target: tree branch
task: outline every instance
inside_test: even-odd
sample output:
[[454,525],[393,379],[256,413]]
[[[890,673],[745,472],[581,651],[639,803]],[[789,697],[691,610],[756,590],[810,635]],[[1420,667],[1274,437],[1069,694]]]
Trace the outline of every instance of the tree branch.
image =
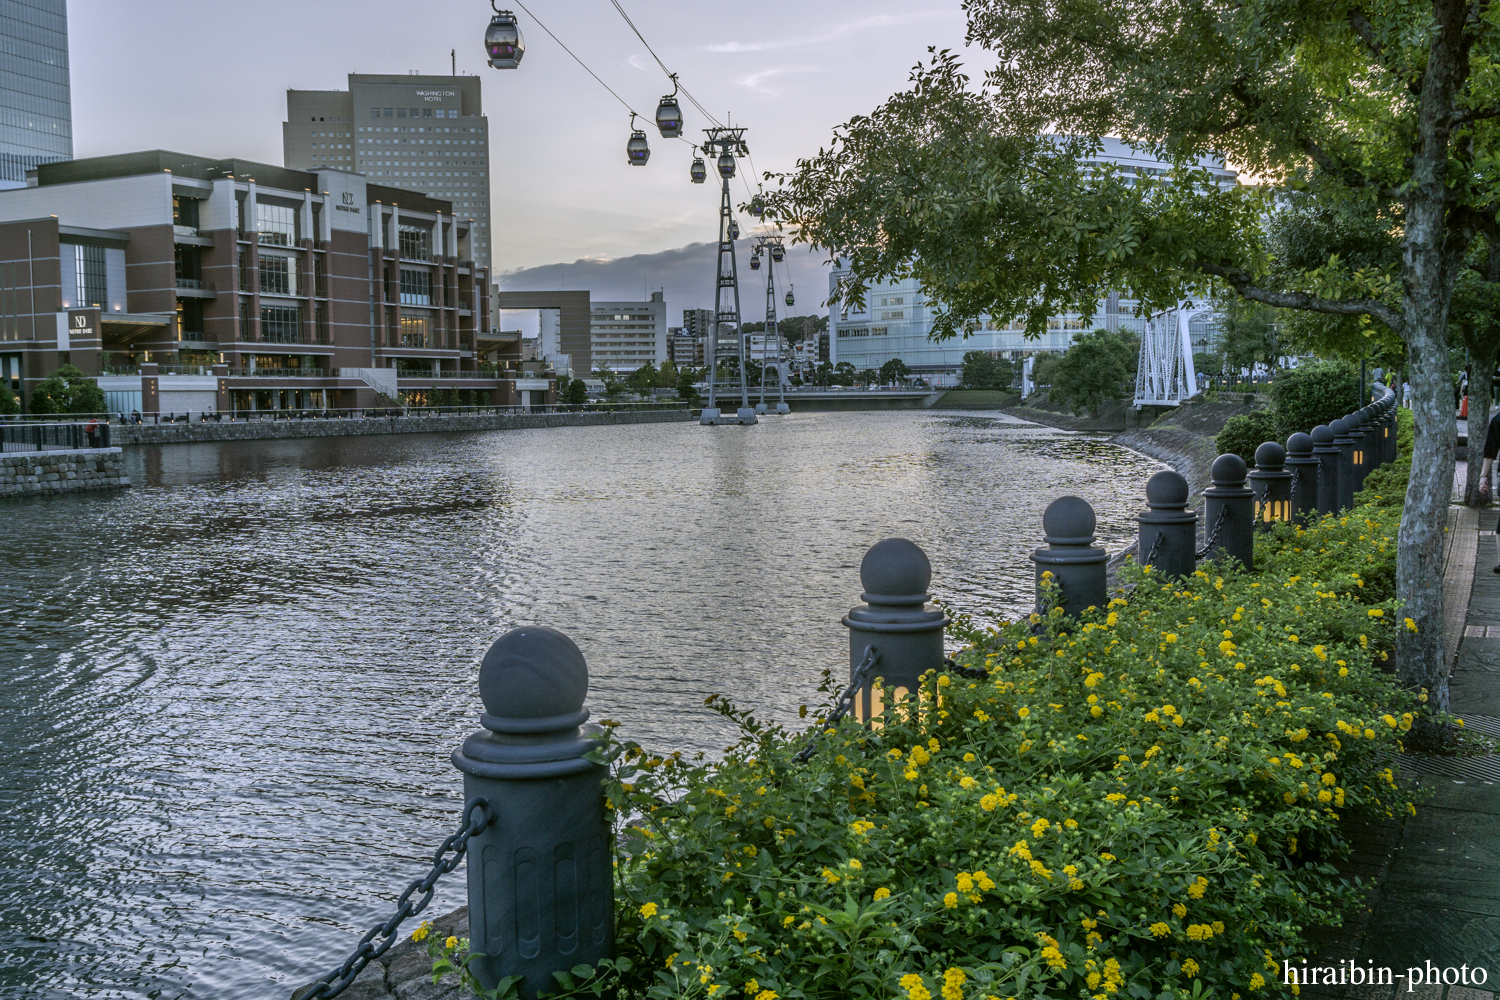
[[[1357,7],[1351,9],[1348,15],[1348,22],[1351,28],[1364,44],[1370,55],[1381,68],[1395,75],[1397,70],[1388,62],[1386,49],[1379,43],[1372,24],[1364,12]],[[1420,96],[1421,92],[1419,81],[1408,77],[1405,81],[1405,87],[1413,96]]]
[[1449,118],[1452,128],[1478,121],[1500,117],[1500,106],[1472,109],[1464,111],[1455,111]]
[[1399,336],[1403,335],[1404,321],[1399,311],[1378,300],[1366,298],[1344,299],[1328,299],[1302,292],[1276,292],[1258,287],[1249,273],[1240,268],[1204,263],[1197,267],[1203,273],[1224,279],[1242,297],[1276,307],[1338,315],[1370,315],[1389,328]]

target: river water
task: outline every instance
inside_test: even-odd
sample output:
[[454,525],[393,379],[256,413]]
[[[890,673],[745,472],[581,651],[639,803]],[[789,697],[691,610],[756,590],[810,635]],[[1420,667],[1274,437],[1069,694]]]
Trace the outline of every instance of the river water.
[[[667,424],[135,448],[128,456],[131,490],[0,502],[0,998],[278,998],[337,964],[454,826],[462,795],[448,754],[478,724],[477,663],[492,640],[516,624],[549,624],[570,634],[590,660],[593,715],[621,720],[623,734],[660,749],[719,751],[733,736],[701,703],[714,692],[791,725],[827,667],[847,671],[847,635],[838,618],[859,599],[858,563],[867,545],[895,534],[921,543],[934,563],[933,593],[963,610],[1026,611],[1043,508],[1053,497],[1073,492],[1093,502],[1111,552],[1130,539],[1152,461],[1102,442],[987,414],[920,412],[774,415],[752,428]],[[433,913],[462,903],[463,873],[442,882]]]

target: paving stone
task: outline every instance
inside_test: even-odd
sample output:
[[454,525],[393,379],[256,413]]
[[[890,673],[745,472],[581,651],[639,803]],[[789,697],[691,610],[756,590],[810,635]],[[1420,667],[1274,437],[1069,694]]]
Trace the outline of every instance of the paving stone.
[[1447,996],[1448,1000],[1494,1000],[1495,993],[1475,988],[1460,986],[1454,986],[1449,988]]

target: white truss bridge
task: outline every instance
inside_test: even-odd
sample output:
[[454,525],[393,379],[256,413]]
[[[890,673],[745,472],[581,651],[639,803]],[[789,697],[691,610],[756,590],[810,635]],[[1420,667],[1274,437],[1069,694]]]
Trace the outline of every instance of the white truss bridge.
[[1199,392],[1198,378],[1194,369],[1189,324],[1193,318],[1209,311],[1212,307],[1202,304],[1184,303],[1178,308],[1155,316],[1146,322],[1141,338],[1141,348],[1133,403],[1136,408],[1147,406],[1177,406]]

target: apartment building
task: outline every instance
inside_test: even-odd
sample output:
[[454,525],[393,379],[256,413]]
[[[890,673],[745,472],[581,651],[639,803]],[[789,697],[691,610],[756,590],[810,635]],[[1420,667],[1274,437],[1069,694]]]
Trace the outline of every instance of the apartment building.
[[22,390],[23,406],[35,384],[65,362],[100,378],[114,409],[173,410],[174,392],[195,403],[182,409],[246,410],[370,406],[397,399],[420,403],[461,389],[470,401],[508,405],[537,400],[531,393],[550,391],[547,381],[519,379],[519,341],[498,366],[480,365],[480,352],[492,344],[487,271],[473,261],[473,226],[453,213],[451,203],[335,170],[300,171],[238,159],[211,159],[158,150],[42,165],[29,174],[30,187],[0,192],[0,371]]
[[420,193],[449,202],[455,215],[472,221],[473,260],[487,270],[491,265],[489,126],[482,110],[480,77],[474,76],[437,76],[406,74],[349,74],[347,91],[287,91],[287,120],[284,124],[284,166],[301,170],[338,170],[361,173],[382,185]]
[[66,0],[28,0],[24,3],[8,3],[0,8],[0,50],[3,54],[4,86],[0,88],[0,189],[25,187],[27,172],[42,164],[72,159],[71,100]]
[[646,301],[595,301],[590,303],[590,322],[591,363],[595,371],[602,368],[614,371],[632,371],[646,364],[660,365],[669,359],[666,306],[663,292],[657,291]]

